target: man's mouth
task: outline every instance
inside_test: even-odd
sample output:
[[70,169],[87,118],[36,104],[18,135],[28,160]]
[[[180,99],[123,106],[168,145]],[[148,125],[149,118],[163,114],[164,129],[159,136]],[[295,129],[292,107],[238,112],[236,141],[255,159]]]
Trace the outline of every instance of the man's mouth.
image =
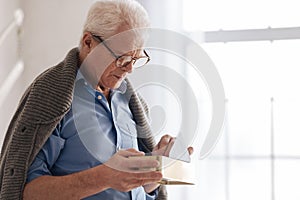
[[117,79],[122,79],[123,77],[124,76],[114,75]]

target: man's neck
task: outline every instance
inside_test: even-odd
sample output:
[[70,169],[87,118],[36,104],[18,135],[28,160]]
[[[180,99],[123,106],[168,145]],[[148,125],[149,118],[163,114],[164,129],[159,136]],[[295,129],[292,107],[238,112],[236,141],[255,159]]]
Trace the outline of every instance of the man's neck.
[[97,85],[96,90],[97,90],[103,94],[106,98],[108,101],[109,99],[110,89],[108,88],[106,88],[100,85]]

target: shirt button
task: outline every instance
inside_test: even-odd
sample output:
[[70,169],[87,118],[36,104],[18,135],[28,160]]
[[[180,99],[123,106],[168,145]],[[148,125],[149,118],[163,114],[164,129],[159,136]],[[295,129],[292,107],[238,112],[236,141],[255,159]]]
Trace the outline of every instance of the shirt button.
[[87,86],[87,82],[85,80],[84,84]]
[[97,98],[99,99],[97,100],[99,100],[103,99],[102,98],[101,94],[100,96],[99,94]]

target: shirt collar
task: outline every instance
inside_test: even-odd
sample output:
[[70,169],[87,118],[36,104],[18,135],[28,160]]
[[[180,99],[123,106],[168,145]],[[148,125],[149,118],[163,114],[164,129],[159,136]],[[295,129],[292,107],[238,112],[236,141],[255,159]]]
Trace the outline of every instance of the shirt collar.
[[117,91],[123,94],[126,92],[127,88],[127,84],[126,80],[123,80],[120,85],[117,89],[114,90]]
[[[112,92],[119,92],[123,94],[126,92],[127,88],[127,84],[126,80],[123,80],[119,87],[115,89],[112,90]],[[77,82],[81,80],[83,80],[85,84],[86,85],[87,85],[94,90],[95,90],[86,80],[80,70],[79,69],[76,77],[76,80],[75,81]]]
[[86,81],[80,70],[79,69],[76,77],[76,81],[75,79],[76,82],[83,79],[85,81]]

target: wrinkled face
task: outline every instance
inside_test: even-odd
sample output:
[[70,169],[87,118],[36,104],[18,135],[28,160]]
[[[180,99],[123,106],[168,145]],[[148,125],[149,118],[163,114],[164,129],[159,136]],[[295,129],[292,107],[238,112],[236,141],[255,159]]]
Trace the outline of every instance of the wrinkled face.
[[102,90],[113,89],[118,88],[127,75],[133,71],[133,68],[139,67],[145,65],[150,59],[148,55],[145,51],[140,48],[137,48],[136,38],[132,31],[125,31],[110,38],[105,40],[99,35],[89,32],[85,32],[82,41],[81,56],[80,60],[85,62],[82,64],[81,71],[85,76],[90,83],[96,88],[99,86]]
[[[116,60],[110,64],[104,71],[99,81],[99,85],[105,88],[115,89],[118,88],[127,75],[132,72],[133,68],[133,61],[132,61],[127,64],[123,66],[117,66],[117,64]],[[136,51],[132,51],[121,56],[129,56],[133,58],[139,58],[141,55],[141,51],[140,50]]]

